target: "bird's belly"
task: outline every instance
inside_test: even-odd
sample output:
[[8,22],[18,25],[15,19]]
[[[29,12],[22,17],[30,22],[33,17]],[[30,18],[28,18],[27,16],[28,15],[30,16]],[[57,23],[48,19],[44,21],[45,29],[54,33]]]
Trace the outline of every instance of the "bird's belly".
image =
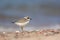
[[30,22],[28,21],[24,23],[20,23],[16,22],[15,24],[19,25],[20,26],[24,26],[28,24]]

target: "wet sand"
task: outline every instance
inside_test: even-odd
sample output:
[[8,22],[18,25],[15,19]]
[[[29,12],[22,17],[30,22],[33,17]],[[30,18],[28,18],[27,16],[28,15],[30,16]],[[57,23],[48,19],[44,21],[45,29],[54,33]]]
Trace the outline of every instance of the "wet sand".
[[0,40],[60,40],[60,29],[55,30],[57,29],[45,29],[47,30],[43,30],[35,31],[37,30],[33,31],[24,31],[22,35],[22,32],[17,31],[15,32],[0,32]]

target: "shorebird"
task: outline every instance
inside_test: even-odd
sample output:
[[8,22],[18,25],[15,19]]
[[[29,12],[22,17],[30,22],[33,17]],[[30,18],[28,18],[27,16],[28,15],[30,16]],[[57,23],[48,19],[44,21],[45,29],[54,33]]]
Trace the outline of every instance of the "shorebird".
[[24,29],[23,31],[24,26],[25,26],[30,22],[31,18],[28,16],[25,17],[20,19],[14,22],[11,23],[13,23],[19,26],[20,26],[20,27],[23,33]]

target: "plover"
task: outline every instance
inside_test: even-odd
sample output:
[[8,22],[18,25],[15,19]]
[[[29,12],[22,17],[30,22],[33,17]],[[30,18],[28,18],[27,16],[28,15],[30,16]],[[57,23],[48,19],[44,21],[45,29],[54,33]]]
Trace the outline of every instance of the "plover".
[[23,29],[25,25],[26,25],[30,22],[31,18],[28,16],[25,17],[20,19],[14,22],[11,22],[21,27],[22,33],[24,30]]

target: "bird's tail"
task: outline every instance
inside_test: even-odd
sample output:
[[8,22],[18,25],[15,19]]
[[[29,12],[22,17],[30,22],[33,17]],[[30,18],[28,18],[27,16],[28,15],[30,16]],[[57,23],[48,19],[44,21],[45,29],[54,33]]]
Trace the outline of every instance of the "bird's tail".
[[11,22],[13,23],[17,22],[15,21]]

